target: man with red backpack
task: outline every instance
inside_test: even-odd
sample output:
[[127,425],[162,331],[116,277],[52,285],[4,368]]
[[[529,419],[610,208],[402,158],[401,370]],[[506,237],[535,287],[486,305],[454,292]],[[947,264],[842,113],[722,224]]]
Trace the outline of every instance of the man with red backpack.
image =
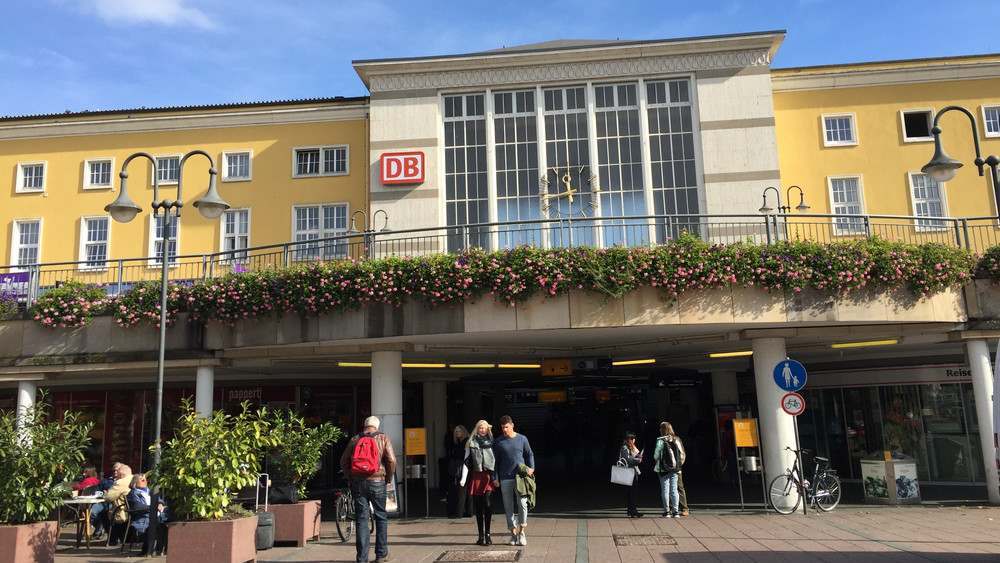
[[[391,442],[385,434],[378,431],[380,420],[374,416],[369,416],[364,422],[365,427],[362,433],[354,436],[348,444],[340,461],[341,469],[349,481],[353,498],[355,511],[356,561],[360,563],[367,563],[370,544],[369,518],[373,517],[375,521],[375,563],[388,562],[387,534],[386,485],[392,478],[395,472],[396,460]],[[373,514],[369,515],[369,502],[371,505]]]

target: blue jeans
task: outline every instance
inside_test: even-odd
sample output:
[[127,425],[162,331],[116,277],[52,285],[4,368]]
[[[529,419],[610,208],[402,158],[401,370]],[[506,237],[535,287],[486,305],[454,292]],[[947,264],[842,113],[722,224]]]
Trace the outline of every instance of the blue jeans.
[[96,535],[103,532],[106,527],[110,527],[108,520],[107,502],[98,502],[93,505],[91,509],[91,518],[93,527],[92,534]]
[[662,503],[664,508],[664,512],[678,512],[679,498],[677,485],[678,481],[678,473],[672,473],[659,475]]
[[508,529],[514,530],[518,530],[520,526],[526,526],[528,509],[527,506],[527,496],[521,496],[518,492],[516,486],[516,480],[502,480],[500,483],[501,492],[506,518]]
[[[382,558],[388,556],[387,539],[386,484],[383,480],[352,481],[351,486],[355,512],[356,562],[361,563],[368,562],[370,543],[369,518],[374,517],[375,521],[375,558]],[[373,514],[369,514],[369,501],[372,506]]]

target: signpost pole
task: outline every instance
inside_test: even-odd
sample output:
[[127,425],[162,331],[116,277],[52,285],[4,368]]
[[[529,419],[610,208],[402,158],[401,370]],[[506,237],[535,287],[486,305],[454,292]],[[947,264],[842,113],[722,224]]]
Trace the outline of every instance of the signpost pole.
[[803,502],[803,511],[804,515],[808,515],[807,505],[806,482],[806,472],[802,462],[798,429],[797,416],[793,416],[793,424],[795,439],[795,446],[798,465],[802,483],[801,490],[802,488],[801,494]]

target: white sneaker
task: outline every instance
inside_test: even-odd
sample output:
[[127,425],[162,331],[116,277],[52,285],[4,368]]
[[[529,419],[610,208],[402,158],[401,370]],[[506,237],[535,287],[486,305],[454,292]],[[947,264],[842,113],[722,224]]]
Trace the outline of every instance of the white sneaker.
[[518,545],[519,537],[516,535],[512,534],[512,535],[509,541],[508,540],[508,545],[515,546],[513,545]]
[[523,531],[519,533],[517,545],[524,546],[528,545],[527,544],[526,535]]

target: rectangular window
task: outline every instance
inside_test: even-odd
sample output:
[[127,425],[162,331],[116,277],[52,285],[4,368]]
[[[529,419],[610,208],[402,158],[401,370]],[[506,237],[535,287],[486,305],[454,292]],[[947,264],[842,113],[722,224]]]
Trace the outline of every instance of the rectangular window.
[[103,159],[86,159],[84,165],[84,176],[83,189],[107,189],[113,187],[113,173],[114,159],[108,158]]
[[931,131],[931,126],[933,115],[933,110],[929,109],[921,109],[917,110],[904,110],[900,112],[903,130],[904,141],[923,141],[934,140]]
[[1000,136],[1000,106],[983,106],[983,119],[987,137],[993,137]]
[[313,147],[297,148],[293,150],[293,177],[310,177],[344,175],[348,174],[348,146],[331,146],[329,147]]
[[29,192],[43,192],[45,189],[45,178],[46,162],[30,162],[26,163],[19,163],[17,169],[16,192],[20,193]]
[[834,218],[835,234],[840,235],[864,234],[863,221],[860,216],[863,212],[860,177],[839,177],[837,178],[829,178],[829,184],[833,214],[838,215],[845,215],[845,217],[838,217]]
[[[487,127],[484,94],[444,96],[444,145],[446,221],[448,225],[465,225],[490,222],[488,183],[487,146]],[[472,229],[465,238],[453,233],[448,240],[448,251],[452,252],[470,245],[489,248],[488,232]]]
[[157,167],[156,174],[160,185],[169,184],[176,184],[179,178],[180,156],[156,156]]
[[[590,189],[600,191],[599,209],[602,216],[638,216],[646,214],[641,135],[641,115],[638,97],[638,83],[595,86],[597,157],[597,181]],[[604,222],[603,238],[606,243],[634,245],[649,238],[648,230],[623,226],[626,221]],[[644,220],[634,220],[626,223],[634,225],[645,224]]]
[[293,207],[293,241],[311,241],[296,245],[293,254],[294,260],[298,261],[336,259],[347,257],[347,238],[330,241],[320,242],[321,239],[346,235],[348,230],[347,209],[347,204],[321,204],[315,205]]
[[25,266],[39,263],[41,236],[41,219],[14,220],[11,255],[14,266]]
[[[943,186],[926,174],[911,172],[909,176],[914,215],[921,217],[946,217]],[[948,226],[945,222],[926,219],[918,219],[917,224],[918,230],[944,229]]]
[[[696,147],[690,80],[685,79],[668,81],[650,82],[646,84],[646,116],[649,133],[650,157],[652,171],[653,213],[660,215],[696,215],[700,213]],[[683,231],[699,233],[699,219],[682,217],[672,222],[670,232],[664,227],[658,227],[656,235],[658,242],[664,242],[670,238],[675,238]]]
[[248,150],[246,151],[227,151],[223,152],[223,166],[222,181],[247,181],[252,179],[251,172],[252,152]]
[[[497,221],[511,221],[536,219],[540,218],[538,150],[537,123],[535,112],[535,91],[523,91],[495,93],[494,98],[494,128],[496,163]],[[517,246],[516,242],[501,246]]]
[[245,250],[249,247],[250,231],[250,209],[231,209],[226,211],[223,220],[223,230],[221,250],[232,253],[224,257],[225,260],[241,263],[245,262],[247,257]]
[[822,116],[824,128],[824,146],[850,146],[857,145],[857,138],[855,128],[855,118],[854,114],[840,114],[838,115],[826,115]]
[[[150,236],[151,242],[151,249],[150,256],[154,258],[148,263],[152,266],[158,266],[162,264],[164,249],[163,245],[164,227],[165,221],[162,215],[151,216],[150,224],[151,228]],[[170,215],[168,235],[169,235],[169,241],[167,259],[170,264],[176,264],[179,245],[178,238],[179,234],[178,219],[175,215]]]
[[109,233],[109,216],[97,216],[95,217],[82,217],[81,226],[79,261],[86,263],[81,267],[91,269],[102,269],[107,268]]

